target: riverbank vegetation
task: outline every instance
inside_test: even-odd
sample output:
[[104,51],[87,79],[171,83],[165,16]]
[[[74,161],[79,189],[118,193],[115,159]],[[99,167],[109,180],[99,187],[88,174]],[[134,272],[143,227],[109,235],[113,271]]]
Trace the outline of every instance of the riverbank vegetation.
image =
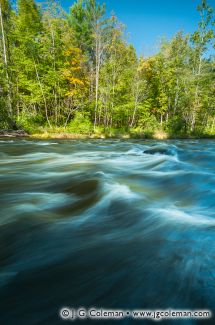
[[127,40],[124,27],[113,13],[109,18],[105,11],[105,5],[98,4],[95,0],[78,0],[71,7],[69,13],[64,12],[58,1],[51,0],[40,5],[32,0],[18,0],[15,6],[8,0],[0,0],[0,129],[23,129],[30,134],[37,134],[51,137],[68,134],[99,137],[124,135],[134,137],[142,136],[163,138],[174,136],[215,135],[215,62],[213,53],[214,47],[214,26],[213,9],[203,0],[198,7],[200,21],[193,35],[185,35],[180,31],[169,41],[163,40],[158,53],[149,57],[138,57],[134,48]]

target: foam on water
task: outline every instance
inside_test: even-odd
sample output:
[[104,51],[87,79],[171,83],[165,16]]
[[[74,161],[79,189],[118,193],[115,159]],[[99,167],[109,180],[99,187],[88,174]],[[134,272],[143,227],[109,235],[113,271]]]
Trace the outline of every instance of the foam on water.
[[109,194],[107,194],[109,198],[122,198],[123,200],[132,199],[138,199],[139,197],[139,195],[131,191],[128,186],[122,184],[116,183],[107,183],[105,184],[104,185],[104,191]]
[[163,219],[166,221],[178,224],[182,223],[183,224],[189,224],[192,226],[215,226],[215,218],[206,216],[199,213],[191,210],[189,213],[178,209],[173,207],[171,208],[157,208],[149,209],[152,213],[154,215],[159,218]]
[[56,142],[46,142],[40,141],[42,142],[38,142],[34,143],[37,145],[46,146],[54,145],[58,145],[58,143]]

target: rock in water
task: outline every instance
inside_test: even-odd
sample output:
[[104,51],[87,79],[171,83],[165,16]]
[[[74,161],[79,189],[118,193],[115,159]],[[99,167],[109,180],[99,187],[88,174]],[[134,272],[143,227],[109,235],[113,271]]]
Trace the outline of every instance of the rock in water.
[[144,153],[147,154],[155,155],[156,154],[160,154],[174,156],[176,154],[176,150],[175,147],[161,145],[159,146],[155,146],[145,150]]

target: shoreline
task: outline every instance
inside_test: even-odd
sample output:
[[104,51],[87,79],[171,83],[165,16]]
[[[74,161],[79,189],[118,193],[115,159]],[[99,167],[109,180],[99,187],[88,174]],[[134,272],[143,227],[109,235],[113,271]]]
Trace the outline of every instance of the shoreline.
[[11,131],[13,130],[2,130],[0,133],[0,139],[26,139],[24,138],[35,140],[33,139],[48,140],[97,140],[114,139],[125,140],[134,139],[139,140],[137,139],[144,140],[176,140],[178,139],[185,140],[206,139],[211,140],[215,139],[215,135],[204,135],[200,136],[194,135],[186,135],[182,136],[178,135],[173,136],[168,134],[164,132],[159,132],[152,135],[151,136],[143,134],[138,134],[134,135],[128,134],[120,134],[115,135],[95,134],[88,135],[67,133],[50,133],[46,132],[42,133],[28,134],[23,130]]

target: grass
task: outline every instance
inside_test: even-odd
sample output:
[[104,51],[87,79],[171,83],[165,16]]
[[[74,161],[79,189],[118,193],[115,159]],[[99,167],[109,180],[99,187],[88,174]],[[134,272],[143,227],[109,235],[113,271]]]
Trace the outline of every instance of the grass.
[[[209,133],[184,134],[180,133],[175,133],[173,132],[169,133],[161,129],[153,130],[145,130],[140,128],[132,129],[120,129],[115,128],[105,129],[101,127],[96,127],[95,131],[86,132],[86,130],[83,132],[71,130],[70,128],[56,127],[43,127],[39,126],[31,129],[25,128],[28,137],[34,139],[72,139],[76,140],[93,139],[147,139],[161,140],[174,139],[215,139],[215,134]],[[17,137],[16,132],[10,131],[12,132],[6,132],[8,136]],[[4,132],[2,132],[2,136],[4,137]]]
[[83,134],[71,132],[69,130],[60,128],[43,128],[45,129],[36,130],[36,132],[31,132],[28,136],[32,138],[43,139],[108,139],[112,138],[121,139],[132,139],[130,138],[139,139],[154,139],[163,140],[169,138],[168,134],[164,131],[158,130],[154,132],[145,132],[143,131],[139,132],[135,132],[132,130],[127,131],[120,129],[115,129],[105,130],[100,128],[96,128],[95,131],[88,134]]

